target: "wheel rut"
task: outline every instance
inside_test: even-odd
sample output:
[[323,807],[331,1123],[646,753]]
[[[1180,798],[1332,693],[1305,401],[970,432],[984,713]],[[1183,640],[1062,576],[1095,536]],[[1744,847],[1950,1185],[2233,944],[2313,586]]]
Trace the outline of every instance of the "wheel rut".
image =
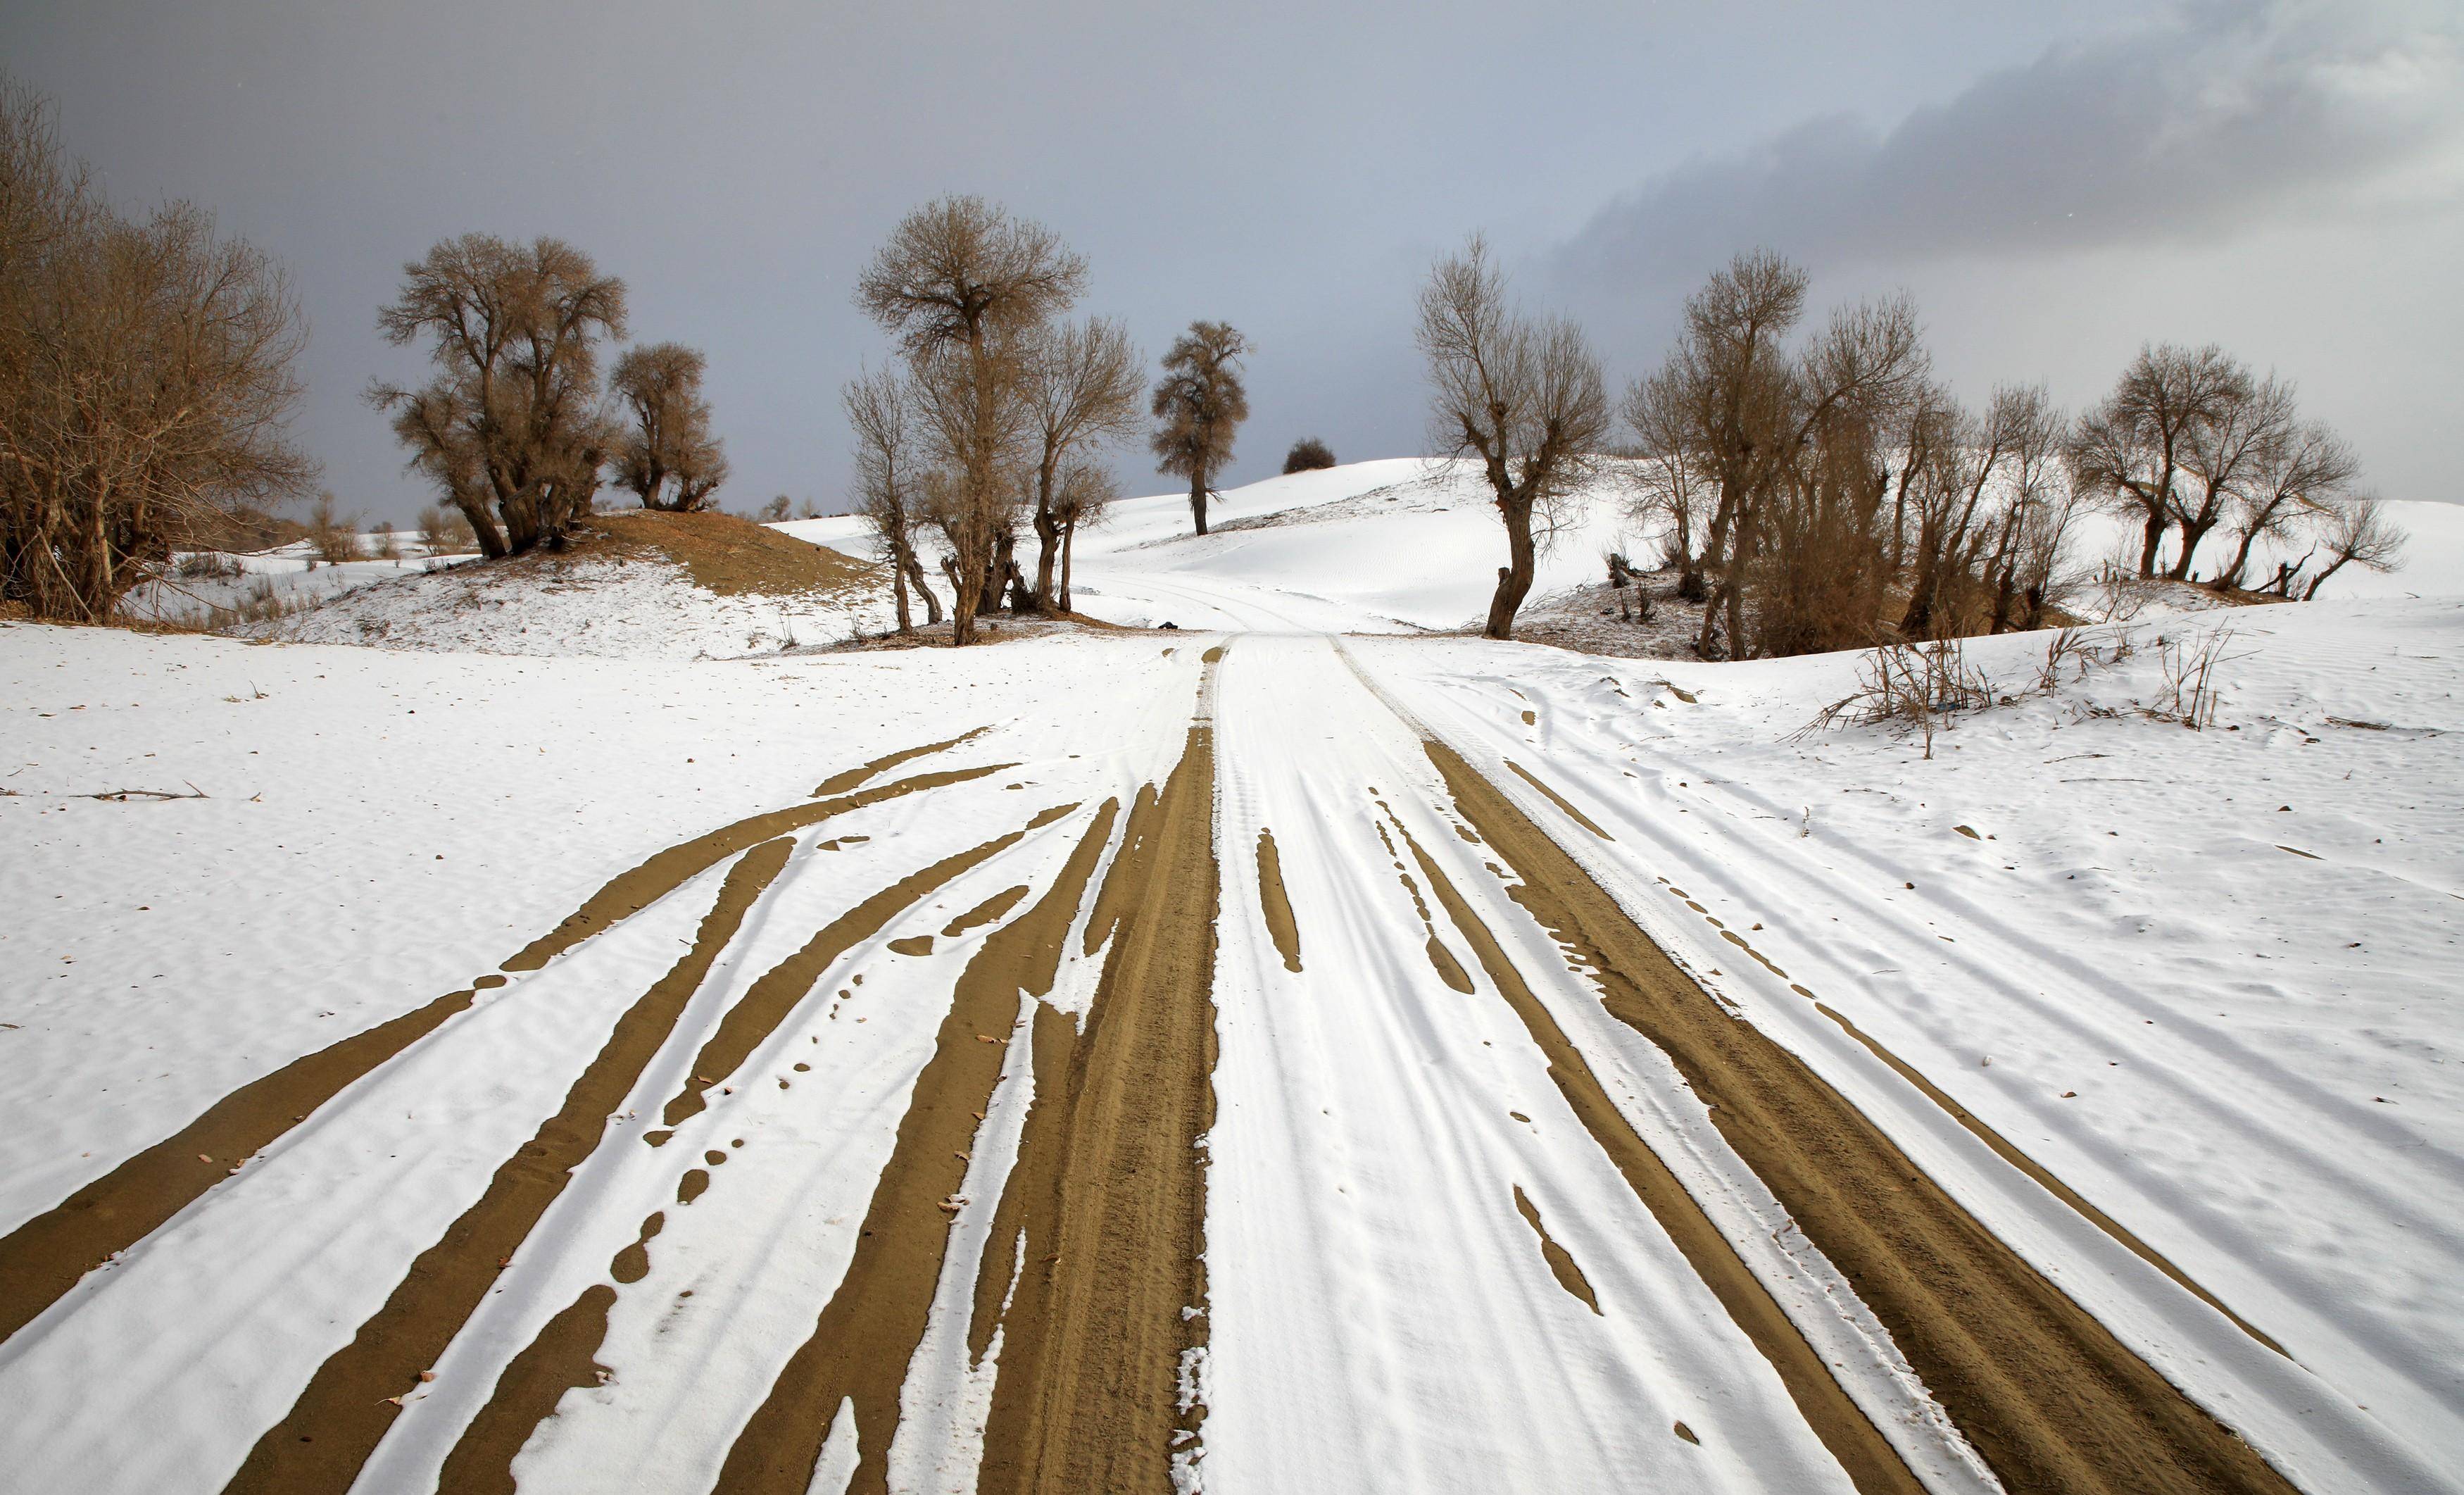
[[1551,934],[1610,1012],[1666,1054],[1704,1103],[1723,1137],[1856,1290],[1967,1438],[2010,1490],[2289,1492],[2294,1487],[2243,1440],[2194,1403],[1950,1198],[1849,1102],[1794,1056],[1697,987],[1570,856],[1448,746],[1431,738],[1425,747],[1461,814],[1517,878],[1508,894]]

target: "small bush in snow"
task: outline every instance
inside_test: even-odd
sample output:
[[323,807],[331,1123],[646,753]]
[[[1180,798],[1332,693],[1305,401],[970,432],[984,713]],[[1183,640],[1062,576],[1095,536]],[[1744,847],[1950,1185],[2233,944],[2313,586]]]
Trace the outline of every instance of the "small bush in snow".
[[1337,465],[1337,459],[1327,444],[1317,437],[1309,436],[1296,441],[1290,449],[1283,468],[1283,473],[1287,475],[1304,472],[1330,469]]

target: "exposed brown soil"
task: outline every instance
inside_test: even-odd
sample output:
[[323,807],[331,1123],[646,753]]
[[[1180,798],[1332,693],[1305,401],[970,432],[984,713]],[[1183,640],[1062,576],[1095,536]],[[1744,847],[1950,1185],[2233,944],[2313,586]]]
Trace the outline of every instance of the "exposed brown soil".
[[[575,537],[565,556],[667,560],[681,565],[700,587],[719,595],[789,595],[887,587],[887,573],[880,565],[801,540],[761,524],[721,513],[668,513],[635,510],[592,517]],[[546,555],[540,563],[551,566],[561,558]]]
[[920,791],[987,776],[1017,765],[1005,763],[917,775],[849,794],[749,817],[661,851],[611,880],[557,927],[502,963],[506,971],[530,971],[661,898],[705,869],[748,846],[860,807]]
[[[1178,1406],[1178,1374],[1183,1352],[1205,1342],[1206,1293],[1203,1265],[1204,1170],[1198,1140],[1213,1123],[1215,922],[1219,883],[1213,842],[1214,770],[1210,729],[1197,725],[1160,797],[1140,800],[1100,900],[1121,915],[1082,1036],[1065,1049],[1068,1020],[1037,1024],[1035,1101],[1008,1193],[1020,1199],[1026,1258],[1002,1329],[1004,1345],[978,1485],[986,1494],[1169,1489],[1175,1434],[1195,1431],[1203,1410]],[[979,1307],[990,1282],[979,1278]]]
[[107,1257],[137,1242],[226,1176],[228,1168],[267,1147],[346,1087],[469,1006],[475,992],[465,988],[301,1058],[233,1091],[176,1133],[133,1156],[0,1240],[0,1340],[13,1333],[55,1302]]
[[1516,1013],[1548,1061],[1550,1073],[1574,1113],[1740,1330],[1773,1367],[1798,1410],[1863,1495],[1918,1495],[1923,1488],[1702,1208],[1620,1113],[1581,1053],[1564,1033],[1486,926],[1416,841],[1409,846],[1446,912],[1510,1008]]
[[1023,827],[939,860],[861,901],[816,933],[803,947],[761,976],[727,1012],[695,1057],[679,1092],[664,1105],[662,1126],[671,1129],[705,1109],[705,1090],[731,1076],[803,1000],[817,978],[854,944],[878,933],[891,919],[946,883],[1017,843],[1028,832],[1076,808],[1073,803],[1043,811]]
[[1613,837],[1550,786],[1511,760],[1506,760],[1507,768],[1549,800],[1567,816],[1603,841],[1614,841]]
[[852,1399],[860,1462],[848,1489],[866,1495],[886,1490],[887,1455],[898,1417],[898,1393],[926,1326],[948,1241],[950,1216],[940,1206],[964,1182],[965,1157],[1005,1064],[1006,1044],[979,1043],[979,1034],[1008,1034],[1018,1022],[1021,993],[1046,994],[1055,978],[1066,940],[1117,811],[1110,802],[1098,813],[1052,887],[1024,914],[988,936],[961,974],[933,1056],[915,1081],[889,1162],[873,1191],[852,1261],[806,1341],[796,1351],[730,1450],[715,1487],[726,1495],[753,1492],[803,1495],[841,1402]]
[[490,1398],[468,1426],[443,1463],[438,1488],[452,1495],[513,1495],[517,1488],[510,1465],[539,1422],[554,1413],[565,1391],[597,1385],[605,1370],[596,1359],[617,1294],[615,1286],[595,1283],[550,1320],[503,1371]]
[[578,1167],[604,1140],[609,1114],[620,1107],[757,899],[786,863],[793,842],[783,838],[759,845],[732,868],[687,954],[618,1020],[606,1043],[570,1088],[561,1109],[497,1170],[485,1193],[411,1266],[380,1311],[363,1324],[352,1343],[324,1361],[285,1418],[264,1433],[225,1489],[231,1492],[346,1491],[401,1408],[392,1398],[415,1389],[419,1373],[435,1362]]
[[1570,1294],[1585,1304],[1596,1316],[1600,1311],[1595,1293],[1570,1252],[1551,1236],[1537,1208],[1531,1204],[1521,1186],[1517,1184],[1511,1192],[1515,1207],[1537,1237],[1544,1259],[1560,1286]]
[[1288,972],[1302,972],[1301,948],[1295,916],[1282,879],[1279,854],[1270,830],[1262,826],[1256,849],[1263,914],[1271,937]]
[[1032,890],[1025,885],[1018,885],[995,894],[953,919],[942,929],[942,938],[957,938],[973,929],[997,922]]
[[987,726],[979,728],[943,741],[929,743],[888,754],[834,775],[818,785],[813,792],[815,798],[843,794],[854,789],[874,776],[917,758],[938,753],[961,744],[991,729]]
[[[539,1422],[554,1414],[565,1391],[599,1385],[608,1370],[596,1360],[618,1292],[615,1286],[596,1283],[547,1322],[500,1374],[489,1398],[465,1430],[442,1465],[438,1488],[452,1495],[512,1495],[516,1488],[510,1465]],[[664,1226],[664,1212],[655,1212],[644,1220],[638,1239],[611,1260],[610,1273],[619,1285],[638,1282],[649,1273],[648,1244]]]
[[1573,860],[1447,747],[1427,745],[1461,811],[1521,880],[1511,895],[1555,936],[1573,964],[1596,985],[1606,1008],[1668,1054],[1728,1142],[1881,1320],[1918,1374],[2009,1489],[2036,1491],[2290,1491],[2293,1487],[2242,1440],[2186,1396],[1968,1214],[1849,1103],[1793,1055],[1719,1005],[1681,972]]

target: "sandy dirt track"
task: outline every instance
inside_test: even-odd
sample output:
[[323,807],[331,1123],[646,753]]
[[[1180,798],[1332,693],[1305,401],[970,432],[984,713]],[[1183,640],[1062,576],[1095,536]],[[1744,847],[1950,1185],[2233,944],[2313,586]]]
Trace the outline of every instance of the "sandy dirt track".
[[[810,801],[735,822],[647,857],[484,978],[266,1076],[0,1241],[0,1335],[56,1330],[97,1264],[142,1242],[311,1118],[347,1132],[389,1071],[460,1043],[474,1015],[659,920],[671,965],[619,1002],[527,1136],[496,1158],[451,1222],[394,1268],[372,1310],[300,1350],[289,1409],[180,1487],[254,1491],[587,1487],[588,1462],[555,1463],[583,1414],[694,1423],[717,1491],[1447,1488],[2284,1491],[2275,1469],[1985,1228],[1799,1059],[1692,983],[1553,838],[1608,834],[1556,792],[1544,760],[1509,766],[1561,816],[1546,824],[1397,708],[1333,638],[1253,634],[1207,653],[1176,755],[1120,760],[1112,784],[970,732],[829,775]],[[619,1332],[628,1314],[684,1322],[714,1285],[662,1265],[676,1234],[746,1208],[752,1163],[782,1149],[837,1158],[829,1131],[765,1132],[766,1117],[854,1101],[867,1154],[812,1202],[838,1229],[817,1299],[728,1288],[775,1330],[733,1359],[724,1334],[696,1350],[711,1391],[629,1407]],[[963,795],[967,832],[911,848],[848,829],[865,811]],[[497,1302],[533,1256],[574,1256],[582,1240],[629,1242],[536,1288],[554,1300],[524,1318]],[[1744,1238],[1701,1189],[1710,1176],[1785,1213],[1785,1241]],[[423,1421],[429,1376],[452,1356],[473,1384]],[[790,1216],[745,1227],[743,1255],[781,1250]],[[830,870],[859,842],[863,871]]]

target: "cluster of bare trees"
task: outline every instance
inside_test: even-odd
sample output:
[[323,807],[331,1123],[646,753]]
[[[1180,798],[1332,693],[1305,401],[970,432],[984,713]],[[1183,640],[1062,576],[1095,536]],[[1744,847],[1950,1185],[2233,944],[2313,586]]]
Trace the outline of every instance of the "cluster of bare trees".
[[[1007,605],[1016,612],[1068,611],[1074,539],[1116,499],[1116,484],[1098,454],[1135,431],[1142,379],[1139,356],[1120,322],[1067,316],[1085,290],[1086,262],[1047,229],[974,196],[950,196],[923,206],[901,220],[859,281],[855,301],[892,340],[896,362],[849,382],[841,396],[856,443],[854,499],[891,567],[899,630],[912,631],[913,601],[924,604],[928,626],[941,623],[942,608],[922,557],[928,546],[939,550],[955,644],[974,642],[978,616]],[[1166,470],[1191,477],[1194,519],[1202,534],[1205,503],[1246,407],[1236,367],[1246,343],[1228,325],[1199,322],[1174,347],[1152,407],[1162,423],[1154,442]],[[1022,526],[1036,536],[1037,553],[1031,581],[1017,555]]]
[[367,397],[388,414],[417,471],[431,480],[489,558],[561,546],[572,522],[590,512],[605,474],[653,509],[691,510],[702,507],[728,473],[721,443],[711,435],[702,355],[671,341],[634,347],[621,356],[604,392],[599,373],[604,342],[627,336],[627,288],[573,246],[546,236],[520,245],[488,233],[469,233],[435,245],[422,259],[407,264],[401,296],[380,312],[379,330],[396,345],[428,341],[436,372],[416,389],[376,383]]
[[[2231,551],[2215,561],[2211,580],[2221,587],[2244,587],[2256,581],[2278,595],[2309,597],[2345,564],[2387,570],[2397,564],[2405,537],[2387,518],[2377,499],[2357,488],[2361,465],[2348,446],[2321,423],[2300,417],[2292,385],[2272,375],[2261,377],[2212,344],[2193,349],[2165,344],[2141,350],[2109,395],[2079,421],[2070,456],[2079,482],[2108,507],[2139,524],[2138,575],[2193,581],[2203,542],[2217,536]],[[2308,544],[2300,560],[2280,561],[2264,580],[2250,575],[2255,547],[2262,540]],[[2176,540],[2168,563],[2164,552],[2168,537]]]
[[1508,564],[1500,568],[1485,632],[1506,639],[1531,584],[1535,560],[1580,490],[1611,479],[1626,488],[1632,517],[1658,531],[1681,598],[1705,605],[1695,649],[1706,658],[1779,655],[2041,627],[2070,582],[2065,551],[2087,506],[2128,512],[2145,521],[2139,573],[2153,576],[2167,533],[2181,536],[2168,575],[2189,580],[2200,541],[2218,532],[2232,544],[2216,583],[2243,585],[2256,542],[2307,531],[2317,538],[2309,558],[2279,564],[2268,584],[2287,596],[2324,551],[2303,596],[2343,565],[2387,566],[2401,541],[2373,502],[2352,493],[2358,464],[2334,433],[2299,417],[2288,385],[2259,378],[2214,348],[2144,350],[2109,399],[2075,422],[2055,407],[2041,385],[1996,387],[1980,410],[1965,407],[1933,373],[1913,303],[1903,296],[1843,306],[1805,336],[1807,274],[1767,252],[1738,255],[1686,301],[1676,339],[1660,367],[1630,385],[1611,407],[1598,359],[1573,324],[1521,313],[1477,236],[1463,253],[1440,259],[1421,294],[1419,341],[1428,363],[1437,451],[1478,467],[1507,531]]
[[167,563],[173,547],[242,507],[290,499],[313,487],[317,468],[289,442],[286,428],[301,390],[292,369],[307,334],[281,268],[245,241],[221,236],[208,212],[175,202],[136,219],[116,213],[60,150],[50,102],[22,86],[0,77],[0,598],[54,621],[102,621],[133,587]]

